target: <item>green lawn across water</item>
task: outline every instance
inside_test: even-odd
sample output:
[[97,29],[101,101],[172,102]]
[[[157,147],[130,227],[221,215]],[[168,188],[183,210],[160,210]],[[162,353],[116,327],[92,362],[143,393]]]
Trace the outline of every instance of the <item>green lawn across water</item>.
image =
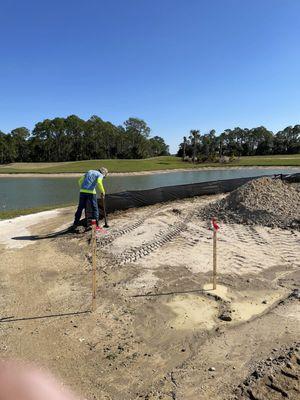
[[37,173],[41,174],[62,173],[79,173],[84,172],[90,169],[97,169],[101,166],[107,167],[110,172],[134,172],[151,171],[193,168],[200,169],[203,167],[214,167],[253,166],[300,166],[300,153],[293,155],[258,156],[246,157],[242,157],[228,164],[212,163],[207,163],[195,164],[184,162],[179,158],[174,156],[165,156],[140,160],[118,160],[114,159],[104,160],[93,160],[70,162],[46,163],[16,163],[0,166],[0,173]]

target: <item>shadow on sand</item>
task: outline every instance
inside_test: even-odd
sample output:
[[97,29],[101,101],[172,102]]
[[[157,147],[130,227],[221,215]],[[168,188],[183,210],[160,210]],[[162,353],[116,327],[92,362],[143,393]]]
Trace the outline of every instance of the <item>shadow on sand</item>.
[[17,240],[24,240],[28,241],[32,240],[33,241],[45,239],[49,239],[58,237],[70,234],[74,234],[74,230],[71,229],[73,228],[66,228],[66,229],[56,232],[48,234],[42,235],[37,235],[19,236],[13,237],[10,239]]
[[25,321],[43,319],[54,318],[61,317],[74,316],[92,313],[90,312],[92,311],[89,310],[85,311],[80,311],[67,313],[63,313],[44,315],[40,316],[22,317],[15,317],[13,316],[0,318],[0,323],[9,323],[14,322]]
[[194,289],[194,290],[176,291],[167,292],[159,293],[151,293],[132,295],[131,297],[135,298],[142,297],[152,297],[165,296],[181,294],[198,293],[204,293],[209,291],[210,290],[202,289]]

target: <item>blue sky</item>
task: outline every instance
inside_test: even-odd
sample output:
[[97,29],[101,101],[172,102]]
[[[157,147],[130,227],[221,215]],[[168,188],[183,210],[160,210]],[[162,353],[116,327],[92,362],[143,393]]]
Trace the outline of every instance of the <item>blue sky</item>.
[[183,135],[187,135],[190,129],[199,129],[204,133],[213,128],[220,132],[226,128],[264,125],[275,132],[288,125],[300,123],[300,26],[298,19],[300,12],[300,0],[106,0],[59,0],[44,1],[0,0],[0,129],[5,132],[19,126],[33,127],[36,122],[44,119],[75,114],[86,119],[95,114],[118,125],[131,116],[135,116],[146,120],[154,134],[163,136],[174,153]]

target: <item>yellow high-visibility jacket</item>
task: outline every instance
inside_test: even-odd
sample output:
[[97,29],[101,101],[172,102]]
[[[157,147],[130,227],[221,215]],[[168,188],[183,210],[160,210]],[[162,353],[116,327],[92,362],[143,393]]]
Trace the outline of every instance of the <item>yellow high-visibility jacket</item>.
[[78,183],[80,188],[80,192],[83,193],[96,194],[96,187],[98,187],[99,191],[103,194],[105,194],[105,190],[103,184],[103,175],[98,171],[90,170],[84,175],[79,179]]

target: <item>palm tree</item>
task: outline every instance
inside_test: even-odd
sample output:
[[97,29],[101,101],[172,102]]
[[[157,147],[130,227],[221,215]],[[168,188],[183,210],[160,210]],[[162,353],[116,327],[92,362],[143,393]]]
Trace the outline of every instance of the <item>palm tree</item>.
[[193,147],[193,156],[192,158],[194,164],[196,160],[197,149],[197,145],[199,141],[200,137],[200,131],[198,130],[191,130],[190,133],[191,140]]
[[187,139],[185,135],[183,138],[183,160],[185,160],[186,156],[186,155]]

